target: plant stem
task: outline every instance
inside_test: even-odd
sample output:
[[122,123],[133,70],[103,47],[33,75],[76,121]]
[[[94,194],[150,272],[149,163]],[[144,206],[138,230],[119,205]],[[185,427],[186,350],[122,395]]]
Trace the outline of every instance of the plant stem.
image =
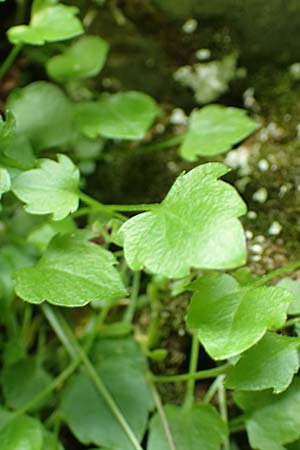
[[219,384],[219,380],[222,375],[219,375],[212,383],[208,389],[203,399],[203,403],[210,403],[213,398],[217,392],[218,390]]
[[[223,375],[219,377],[218,388],[218,402],[219,404],[220,414],[223,420],[227,425],[228,421],[227,402],[226,394],[226,390],[224,386],[224,375]],[[228,437],[226,437],[223,442],[224,446],[224,450],[230,450],[230,443]]]
[[150,374],[150,379],[156,383],[167,383],[180,382],[192,380],[200,380],[212,378],[221,374],[225,374],[232,364],[226,363],[226,364],[210,369],[200,371],[196,372],[191,372],[184,374],[164,376],[159,376]]
[[124,315],[124,316],[123,320],[126,322],[131,323],[133,319],[135,312],[137,304],[138,296],[140,288],[141,275],[141,271],[137,271],[133,273],[133,279],[131,291],[130,302],[128,307]]
[[147,336],[147,349],[151,349],[158,344],[160,335],[159,331],[160,319],[160,313],[161,307],[159,299],[157,286],[153,283],[149,283],[147,289],[147,295],[149,299],[151,311],[150,325],[149,326]]
[[197,368],[199,353],[200,344],[199,339],[196,333],[197,332],[193,332],[192,339],[192,343],[190,356],[189,373],[192,377],[187,380],[186,391],[183,407],[185,409],[189,409],[192,405],[194,401],[195,378],[191,375],[195,375]]
[[229,422],[229,427],[230,433],[237,433],[244,430],[245,428],[245,415],[241,415],[237,417],[236,417],[230,421]]
[[172,450],[176,450],[176,448],[170,427],[162,404],[161,399],[157,390],[154,384],[150,382],[150,386],[153,398],[163,427],[168,443],[169,449]]
[[292,318],[288,320],[287,320],[283,327],[279,328],[281,329],[284,329],[292,326],[300,322],[300,317],[294,317],[296,318]]
[[149,151],[158,151],[178,145],[183,141],[187,133],[183,133],[183,134],[175,136],[172,137],[163,141],[156,143],[145,145],[139,148],[138,151],[143,153]]
[[17,56],[21,50],[23,46],[23,44],[16,44],[18,45],[14,45],[11,50],[7,57],[2,64],[0,68],[0,80],[2,80],[13,63]]
[[135,450],[143,450],[133,432],[118,406],[104,384],[101,378],[90,361],[85,352],[79,344],[75,336],[67,323],[60,313],[52,308],[48,305],[43,304],[42,309],[48,321],[72,358],[76,360],[80,358],[85,368],[88,375],[116,419],[124,431]]
[[280,276],[286,273],[297,269],[300,268],[300,261],[294,261],[294,262],[270,272],[263,276],[257,281],[253,283],[252,283],[251,287],[257,287],[261,286],[270,281],[278,276]]

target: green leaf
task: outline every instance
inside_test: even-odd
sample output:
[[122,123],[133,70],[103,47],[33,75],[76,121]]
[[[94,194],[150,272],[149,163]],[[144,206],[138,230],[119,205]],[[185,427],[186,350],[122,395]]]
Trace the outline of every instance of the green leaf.
[[109,47],[106,41],[97,36],[84,36],[68,48],[60,55],[54,56],[47,61],[46,68],[49,76],[56,81],[63,83],[72,80],[76,80],[96,76],[101,70],[105,63]]
[[38,81],[30,84],[23,88],[15,90],[8,98],[8,108],[15,115],[17,129],[17,133],[23,135],[28,138],[35,151],[60,146],[67,143],[71,140],[73,132],[73,108],[71,102],[65,95],[62,90],[53,84],[42,81]]
[[[18,361],[14,364],[4,368],[2,374],[2,384],[4,396],[8,406],[14,409],[18,409],[22,407],[51,383],[52,377],[41,367],[36,359],[31,358],[27,358]],[[45,397],[39,404],[34,407],[34,409],[38,408],[48,401],[49,398]]]
[[8,111],[6,116],[6,120],[4,121],[0,113],[0,150],[3,151],[8,147],[12,140],[15,134],[16,130],[16,121],[14,115],[9,111]]
[[67,156],[63,155],[58,155],[58,162],[47,159],[39,160],[39,168],[23,172],[18,177],[13,180],[12,190],[19,199],[26,203],[25,207],[26,211],[32,214],[53,214],[53,220],[61,220],[78,208],[79,200],[78,194],[79,172],[77,168]]
[[246,256],[245,239],[242,227],[237,217],[245,213],[245,205],[233,187],[217,178],[225,174],[228,170],[225,166],[219,163],[209,163],[197,167],[186,174],[178,178],[161,204],[154,207],[152,211],[140,214],[130,219],[121,227],[120,232],[124,240],[125,257],[131,269],[138,270],[145,268],[151,272],[174,278],[188,276],[190,268],[215,269],[224,269],[233,268],[245,263]]
[[[0,419],[1,446],[1,450],[43,450],[43,436],[41,424],[38,420],[31,418],[27,416],[21,416],[11,421],[5,426],[5,420],[2,424]],[[7,419],[9,416],[9,412],[8,414]]]
[[198,156],[210,156],[219,154],[228,151],[232,146],[245,138],[258,128],[258,124],[247,116],[246,111],[236,108],[220,106],[221,105],[210,105],[193,112],[190,118],[190,122],[188,132],[180,149],[180,153],[183,158],[192,161],[196,160]]
[[64,450],[64,448],[61,443],[57,441],[57,436],[53,433],[47,432],[49,431],[44,431],[44,437],[43,446],[43,450]]
[[9,173],[6,169],[2,168],[0,168],[0,200],[3,194],[9,191],[11,186],[11,181]]
[[[194,292],[189,309],[187,321],[189,327],[197,330],[199,338],[209,355],[215,359],[225,359],[239,354],[251,347],[261,339],[268,329],[279,328],[284,325],[289,304],[293,300],[293,296],[283,289],[274,287],[264,287],[256,288],[248,287],[234,288],[236,281],[228,282],[228,275],[219,274],[209,278],[205,277],[198,281],[198,292]],[[218,282],[216,287],[216,278]]]
[[9,41],[14,44],[21,44],[42,45],[46,42],[52,42],[70,39],[83,33],[83,28],[79,19],[75,17],[78,12],[78,8],[73,6],[68,6],[61,4],[56,0],[34,0],[31,11],[31,17],[29,25],[18,25],[10,28],[7,33]]
[[[165,406],[165,412],[173,438],[175,446],[177,450],[219,450],[222,442],[226,438],[227,430],[225,424],[212,406],[208,405],[195,405],[191,408],[186,410],[180,407],[172,405]],[[158,414],[157,413],[151,421],[149,438],[147,450],[165,450],[169,448],[168,442]]]
[[277,286],[281,287],[292,293],[294,297],[294,301],[292,302],[291,303],[288,310],[288,314],[300,314],[300,280],[293,280],[289,278],[282,278],[277,284]]
[[299,378],[293,380],[293,384],[283,393],[275,395],[269,391],[257,392],[237,392],[234,396],[236,403],[246,412],[246,427],[251,447],[260,450],[286,450],[283,445],[294,441],[300,437],[300,381]]
[[258,343],[243,354],[237,363],[227,374],[226,386],[233,389],[244,390],[260,390],[273,388],[274,393],[279,393],[285,390],[289,386],[292,381],[293,377],[299,368],[299,358],[297,349],[298,343],[295,339],[285,336],[278,335],[271,333],[267,333]]
[[131,91],[131,92],[118,93],[113,95],[103,94],[98,101],[83,103],[77,107],[77,112],[75,117],[77,125],[82,133],[91,138],[95,138],[99,135],[109,138],[118,139],[131,139],[133,140],[142,139],[158,114],[158,108],[154,100],[149,96],[143,93]]
[[[152,400],[146,379],[146,366],[145,359],[136,343],[130,337],[123,339],[102,339],[97,342],[92,351],[92,359],[96,369],[121,410],[137,438],[142,440],[147,424],[148,414],[152,406]],[[86,375],[82,373],[74,377],[64,391],[61,406],[61,414],[79,441],[83,443],[107,447],[111,450],[132,450],[132,445],[105,402]]]
[[37,247],[42,254],[45,251],[49,243],[54,236],[58,234],[67,234],[72,232],[76,230],[76,226],[73,220],[69,217],[61,221],[51,222],[46,222],[33,229],[28,236],[28,243],[33,245]]
[[118,272],[114,267],[116,261],[112,253],[98,245],[86,240],[85,233],[78,232],[68,235],[58,235],[51,242],[46,252],[34,267],[25,268],[15,272],[16,292],[21,298],[32,303],[40,303],[46,300],[53,304],[65,306],[82,306],[95,299],[104,299],[108,302],[122,297],[126,292]]
[[10,144],[4,151],[4,155],[6,156],[5,164],[8,166],[16,167],[23,170],[27,170],[34,167],[36,162],[32,147],[28,139],[25,135],[21,134],[22,135],[16,135],[12,140]]

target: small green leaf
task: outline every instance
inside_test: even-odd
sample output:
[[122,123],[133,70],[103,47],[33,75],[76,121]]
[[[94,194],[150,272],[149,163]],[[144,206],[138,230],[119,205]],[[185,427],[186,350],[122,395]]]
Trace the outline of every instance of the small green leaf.
[[283,445],[294,441],[300,437],[300,381],[298,377],[285,392],[275,395],[270,391],[254,392],[236,392],[234,398],[239,407],[245,411],[246,415],[246,427],[251,447],[260,450],[287,450]]
[[114,95],[103,94],[97,102],[91,102],[83,103],[77,107],[76,122],[81,132],[90,138],[94,138],[100,135],[107,138],[120,139],[130,139],[135,140],[143,138],[146,132],[153,122],[158,113],[158,108],[154,100],[149,96],[143,93],[131,91],[133,92],[128,92],[113,94]]
[[299,358],[297,348],[297,341],[292,338],[271,333],[267,333],[258,343],[243,354],[235,366],[228,372],[226,383],[227,387],[240,390],[260,390],[273,388],[274,393],[279,393],[285,390],[289,386],[292,381],[293,377],[299,368]]
[[47,61],[46,69],[49,76],[54,80],[63,83],[72,80],[76,80],[96,76],[101,70],[105,63],[109,47],[106,41],[97,36],[84,36],[68,48],[60,55],[54,56]]
[[23,170],[27,170],[34,167],[36,162],[32,147],[27,137],[23,134],[19,134],[14,137],[8,147],[4,150],[4,154],[6,158],[5,162],[7,166],[16,167]]
[[38,81],[30,84],[23,88],[15,90],[8,98],[8,108],[15,115],[17,129],[17,133],[26,137],[35,150],[41,150],[59,146],[67,143],[72,139],[73,131],[73,108],[71,102],[65,95],[62,90],[53,84],[42,81]]
[[[226,437],[227,433],[226,425],[213,407],[209,405],[195,405],[191,408],[186,410],[180,407],[172,405],[165,406],[165,412],[174,442],[176,450],[219,450],[222,443]],[[167,437],[162,425],[160,417],[156,414],[151,422],[149,439],[147,447],[147,450],[165,450],[169,448]]]
[[[18,361],[14,364],[4,368],[2,374],[2,384],[4,396],[9,407],[16,409],[22,408],[22,407],[51,383],[52,377],[41,367],[36,359],[31,358],[27,358]],[[39,407],[49,400],[46,396],[39,405],[35,405],[34,409]]]
[[108,302],[126,295],[126,291],[121,281],[120,275],[115,268],[116,261],[113,254],[100,246],[86,240],[85,233],[74,233],[70,235],[58,235],[51,242],[46,252],[34,267],[25,268],[15,272],[16,286],[16,292],[23,299],[32,303],[40,303],[46,300],[53,304],[64,306],[82,306],[93,300],[104,299]]
[[197,330],[199,338],[209,355],[216,360],[229,358],[239,354],[251,347],[261,339],[268,329],[279,328],[284,325],[289,304],[293,300],[293,296],[283,289],[274,287],[262,287],[258,288],[244,287],[234,289],[234,285],[237,281],[228,282],[228,275],[218,274],[219,281],[216,287],[216,278],[211,278],[204,277],[198,281],[198,292],[194,292],[189,309],[187,322],[189,327]]
[[61,221],[51,222],[46,222],[33,229],[28,236],[28,243],[33,245],[37,247],[41,252],[45,251],[49,243],[54,236],[58,234],[67,234],[72,232],[76,230],[76,226],[73,220],[69,217]]
[[214,269],[234,268],[245,263],[246,256],[245,239],[242,227],[237,217],[245,213],[245,205],[233,187],[217,178],[225,174],[228,170],[225,166],[219,163],[209,163],[197,167],[186,174],[178,178],[161,204],[154,207],[152,211],[140,214],[128,220],[120,229],[120,233],[124,240],[125,257],[131,269],[136,270],[146,269],[153,273],[173,278],[180,278],[188,275],[191,268]]
[[49,431],[44,430],[44,437],[43,446],[43,450],[64,450],[64,448],[61,443],[57,441],[57,436],[53,433],[47,432]]
[[61,220],[78,208],[79,199],[78,195],[79,173],[78,169],[68,157],[64,155],[58,155],[58,162],[53,161],[48,159],[40,160],[39,167],[22,173],[13,180],[12,190],[19,199],[26,203],[25,207],[26,211],[32,214],[53,214],[53,220]]
[[46,42],[52,42],[70,39],[83,33],[83,28],[80,21],[76,16],[79,11],[77,7],[60,4],[57,0],[34,0],[31,11],[31,17],[29,25],[18,25],[10,28],[7,33],[9,41],[14,44],[19,44],[19,43],[35,45],[42,45]]
[[[121,410],[137,438],[142,440],[146,427],[149,412],[152,407],[152,400],[146,379],[146,363],[138,345],[130,337],[121,339],[102,339],[97,342],[92,351],[92,359],[96,369]],[[67,386],[63,393],[61,412],[63,418],[79,441],[86,444],[92,444],[109,448],[111,450],[132,450],[132,445],[105,402],[86,375],[82,373],[74,377]]]
[[1,446],[1,450],[43,450],[43,436],[41,424],[38,420],[31,418],[27,416],[21,416],[17,418],[12,420],[6,425],[0,422]]
[[11,187],[11,181],[9,173],[6,169],[2,168],[0,168],[0,200],[3,194],[9,191]]
[[196,160],[198,156],[209,156],[216,155],[228,151],[232,146],[245,138],[258,128],[258,124],[247,116],[246,111],[236,108],[220,106],[221,105],[210,105],[193,112],[190,118],[190,122],[188,132],[180,149],[180,153],[183,158],[192,161]]
[[294,280],[287,278],[282,278],[277,284],[277,286],[281,287],[292,293],[294,296],[294,300],[290,305],[288,310],[288,314],[300,314],[300,280]]

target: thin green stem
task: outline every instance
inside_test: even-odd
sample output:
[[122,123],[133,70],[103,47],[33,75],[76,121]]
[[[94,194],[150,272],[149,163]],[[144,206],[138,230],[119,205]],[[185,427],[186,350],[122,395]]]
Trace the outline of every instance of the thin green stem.
[[[196,332],[193,332],[192,339],[192,343],[190,356],[189,373],[191,375],[195,375],[197,369],[199,354],[200,344],[199,339]],[[194,401],[195,379],[194,377],[190,377],[187,381],[185,398],[183,405],[184,409],[189,409],[192,405]]]
[[113,211],[133,212],[151,211],[152,210],[156,209],[159,205],[158,203],[155,203],[151,204],[139,204],[134,205],[129,204],[127,205],[117,204],[113,204],[107,206]]
[[18,55],[21,50],[23,46],[23,44],[18,44],[13,46],[10,52],[2,64],[0,68],[0,80],[2,80],[8,71]]
[[151,374],[149,375],[150,379],[156,383],[171,383],[188,381],[192,380],[197,381],[195,380],[200,380],[213,378],[221,374],[225,374],[232,365],[228,363],[218,367],[210,369],[200,371],[196,372],[191,372],[183,374],[175,375],[163,376],[155,375]]
[[[210,403],[214,397],[217,392],[218,392],[219,382],[220,376],[221,378],[223,374],[222,374],[218,376],[217,377],[212,383],[209,387],[203,399],[203,403]],[[228,366],[230,367],[229,363]]]
[[150,382],[150,386],[155,405],[157,410],[164,430],[168,444],[169,449],[172,450],[176,450],[176,448],[172,434],[163,406],[160,396],[154,384]]
[[231,434],[233,433],[237,433],[241,431],[245,430],[245,415],[241,415],[229,421],[229,429]]
[[292,318],[288,320],[287,320],[283,327],[279,328],[281,329],[284,329],[292,326],[300,322],[300,317],[294,317],[296,318]]
[[277,269],[263,276],[257,281],[253,283],[252,283],[251,287],[258,287],[263,285],[277,277],[282,275],[286,273],[297,269],[300,268],[300,261],[295,261],[283,267]]
[[[218,400],[220,412],[220,414],[223,420],[227,425],[228,422],[227,399],[226,394],[226,390],[224,384],[224,375],[223,375],[219,377],[218,390]],[[226,437],[223,442],[224,446],[224,450],[230,450],[230,443],[228,437]]]
[[147,289],[147,295],[149,299],[151,311],[151,317],[147,335],[147,349],[151,349],[157,345],[159,341],[160,334],[159,330],[160,320],[160,313],[161,307],[158,294],[158,287],[153,283],[149,283]]
[[90,361],[85,352],[79,344],[75,336],[67,323],[60,313],[52,308],[48,305],[42,305],[43,311],[50,324],[70,355],[74,360],[81,359],[88,375],[114,416],[121,426],[135,450],[142,450],[142,448],[128,423],[111,395],[104,384],[101,378]]
[[124,316],[123,320],[126,322],[131,323],[134,317],[135,312],[140,288],[141,276],[141,271],[137,271],[133,273],[133,280],[131,290],[130,300],[129,305],[124,315]]
[[170,138],[160,142],[151,144],[145,145],[139,148],[138,151],[144,153],[150,151],[150,152],[155,151],[159,151],[168,148],[176,146],[182,143],[186,135],[186,133],[180,135],[174,136]]

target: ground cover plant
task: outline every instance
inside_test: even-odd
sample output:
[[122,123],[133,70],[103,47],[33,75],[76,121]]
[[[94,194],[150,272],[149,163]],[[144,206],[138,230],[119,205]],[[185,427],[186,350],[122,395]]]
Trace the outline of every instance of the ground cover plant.
[[[260,129],[259,117],[238,107],[210,102],[213,94],[182,118],[182,110],[177,110],[178,129],[156,132],[168,116],[160,100],[139,89],[124,90],[108,84],[100,89],[92,82],[103,70],[113,46],[101,36],[88,32],[95,15],[102,12],[101,1],[86,10],[71,2],[61,3],[56,0],[35,0],[30,4],[18,1],[17,21],[5,31],[10,50],[0,69],[2,84],[11,77],[18,58],[34,66],[34,75],[8,88],[0,121],[0,184],[1,206],[0,239],[0,333],[1,371],[0,450],[204,450],[233,449],[283,450],[300,448],[299,328],[300,302],[299,282],[290,277],[300,266],[297,260],[260,276],[247,266],[247,239],[241,220],[247,211],[247,205],[229,177],[230,170],[224,162],[225,153]],[[163,197],[153,202],[114,203],[102,201],[104,194],[97,195],[97,165],[108,159],[127,158],[129,154],[158,155],[171,149],[183,165]],[[183,316],[186,363],[175,370],[167,367],[168,352],[175,344],[163,319],[165,304],[186,305],[186,310],[175,309],[174,316]],[[123,21],[121,11],[111,2],[116,20]],[[209,68],[219,76],[220,63]],[[0,3],[0,12],[10,1]]]

